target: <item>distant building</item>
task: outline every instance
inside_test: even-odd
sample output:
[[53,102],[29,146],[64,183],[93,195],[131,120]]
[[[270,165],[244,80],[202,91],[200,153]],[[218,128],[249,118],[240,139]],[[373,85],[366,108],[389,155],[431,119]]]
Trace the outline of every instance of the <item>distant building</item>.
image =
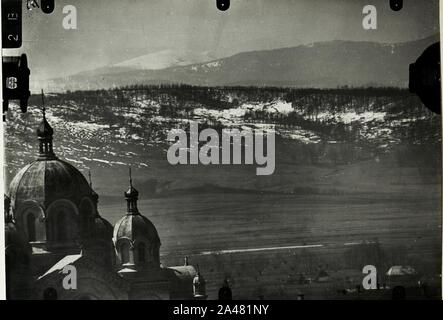
[[[167,268],[161,266],[159,253],[161,244],[156,228],[151,221],[140,213],[137,206],[139,192],[133,187],[131,178],[129,189],[124,193],[127,203],[127,213],[113,226],[98,213],[98,196],[92,188],[92,184],[72,165],[58,158],[53,151],[53,130],[47,121],[43,111],[43,119],[37,130],[39,142],[39,154],[37,159],[19,171],[10,184],[9,192],[5,199],[5,214],[7,299],[39,299],[54,300],[77,299],[84,300],[107,299],[206,299],[205,287],[203,277],[193,266],[189,265]],[[63,283],[67,275],[64,271],[75,268],[77,275],[76,289],[65,289]]]

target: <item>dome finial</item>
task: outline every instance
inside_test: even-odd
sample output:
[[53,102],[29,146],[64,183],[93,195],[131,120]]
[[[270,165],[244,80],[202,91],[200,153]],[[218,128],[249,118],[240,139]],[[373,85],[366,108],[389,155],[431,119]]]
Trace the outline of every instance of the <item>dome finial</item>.
[[53,135],[54,131],[48,122],[46,118],[46,111],[44,99],[44,94],[42,89],[42,112],[43,118],[37,130],[37,135],[40,143],[39,148],[39,160],[56,159],[55,155],[53,151]]
[[88,172],[89,184],[92,190],[92,183],[91,172],[89,168]]
[[90,168],[88,171],[89,184],[91,192],[92,199],[93,199],[96,206],[97,206],[99,197],[97,193],[93,190],[92,178]]
[[132,171],[131,167],[129,167],[129,171],[130,185],[131,189],[133,187],[132,184]]
[[42,88],[41,90],[42,106],[43,119],[46,119],[46,111],[44,99],[44,92]]
[[130,184],[129,188],[124,194],[127,201],[128,207],[128,214],[138,214],[137,203],[139,193],[138,192],[133,186],[132,174],[132,170],[130,166],[129,168],[129,180]]

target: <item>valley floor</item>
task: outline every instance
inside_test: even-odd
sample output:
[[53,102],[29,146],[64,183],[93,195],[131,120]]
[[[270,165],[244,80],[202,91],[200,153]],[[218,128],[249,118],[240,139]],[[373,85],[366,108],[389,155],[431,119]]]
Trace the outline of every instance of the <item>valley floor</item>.
[[[269,194],[246,194],[208,193],[204,194],[191,194],[141,201],[139,207],[142,213],[154,222],[162,241],[162,262],[166,265],[182,264],[187,255],[191,264],[198,264],[207,281],[207,288],[210,299],[215,299],[225,277],[230,279],[235,298],[260,299],[295,299],[302,293],[306,299],[328,298],[341,299],[347,297],[340,292],[346,289],[354,289],[362,283],[362,266],[370,264],[377,266],[381,279],[391,265],[410,265],[417,269],[421,275],[429,277],[440,273],[441,259],[441,232],[440,201],[439,197],[423,199],[407,196],[389,199],[349,196],[330,196],[326,195],[306,196]],[[124,203],[101,205],[100,212],[113,223],[124,213]],[[316,276],[324,270],[329,276],[326,281],[315,281]],[[310,284],[300,282],[301,277],[309,280]]]

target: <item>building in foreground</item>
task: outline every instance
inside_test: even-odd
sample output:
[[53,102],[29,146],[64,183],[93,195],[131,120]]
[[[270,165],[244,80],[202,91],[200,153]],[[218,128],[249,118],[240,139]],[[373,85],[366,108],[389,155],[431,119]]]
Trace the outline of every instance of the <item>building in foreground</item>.
[[[52,300],[79,299],[83,300],[108,299],[206,299],[205,282],[198,270],[186,262],[183,266],[165,268],[160,264],[160,239],[156,228],[151,221],[140,213],[137,204],[139,192],[133,187],[131,178],[129,189],[124,193],[127,203],[127,213],[113,226],[98,213],[98,195],[94,191],[90,182],[72,165],[58,158],[53,151],[53,130],[47,121],[43,110],[43,119],[37,130],[39,145],[39,154],[37,159],[20,170],[11,182],[8,194],[5,198],[5,237],[7,292],[8,299],[41,299]],[[76,281],[72,278],[75,271]]]

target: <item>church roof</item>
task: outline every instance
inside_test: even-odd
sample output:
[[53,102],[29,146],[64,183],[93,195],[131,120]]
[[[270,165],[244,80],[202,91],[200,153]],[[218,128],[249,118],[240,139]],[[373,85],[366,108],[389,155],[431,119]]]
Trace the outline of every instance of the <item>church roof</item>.
[[113,233],[113,228],[112,224],[105,219],[99,215],[95,215],[93,222],[92,231],[92,238],[112,241]]
[[78,203],[82,197],[91,195],[90,187],[84,176],[77,169],[67,162],[57,159],[42,161],[35,161],[26,166],[19,171],[10,184],[9,193],[12,207],[16,208],[19,203],[28,200],[33,200],[43,207],[45,207],[53,201],[57,199],[67,199]]
[[160,239],[157,231],[153,223],[147,218],[140,214],[128,214],[123,217],[115,224],[114,231],[114,241],[116,242],[120,239],[127,239],[133,242],[137,241],[139,239],[146,239],[152,243],[160,245]]
[[54,132],[52,127],[50,125],[46,119],[46,117],[45,116],[37,129],[37,136],[40,138],[52,138]]
[[195,267],[191,265],[187,265],[189,266],[178,266],[168,267],[169,270],[173,271],[175,276],[181,280],[193,280],[196,275],[197,275],[197,271]]
[[147,241],[158,246],[159,247],[161,245],[159,236],[157,230],[151,221],[140,213],[137,206],[137,202],[139,193],[133,186],[132,181],[132,175],[131,168],[129,168],[130,186],[128,190],[124,193],[127,203],[127,210],[126,215],[121,218],[114,226],[114,235],[113,237],[115,245],[120,239],[127,239],[134,243],[138,240]]
[[18,204],[27,200],[32,200],[44,208],[48,206],[53,201],[59,199],[66,199],[78,203],[83,197],[92,195],[91,189],[85,177],[73,166],[67,162],[57,158],[53,152],[52,147],[52,136],[54,132],[46,119],[44,108],[43,110],[43,118],[37,130],[37,134],[40,141],[40,153],[37,159],[20,170],[10,184],[9,193],[12,208],[16,209]]

